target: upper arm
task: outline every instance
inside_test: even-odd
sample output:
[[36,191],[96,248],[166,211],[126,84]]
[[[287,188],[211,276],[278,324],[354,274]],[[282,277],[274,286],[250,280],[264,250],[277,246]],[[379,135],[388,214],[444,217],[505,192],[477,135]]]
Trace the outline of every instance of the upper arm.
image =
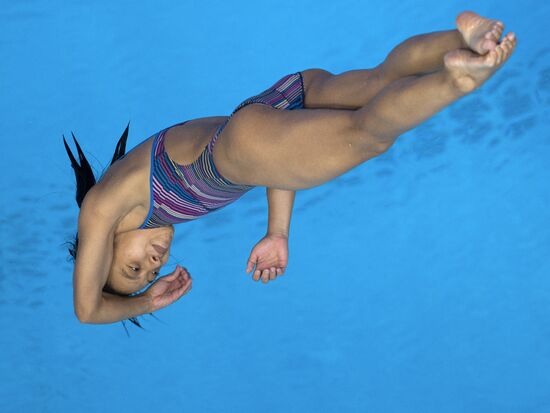
[[101,304],[103,288],[108,278],[113,256],[113,245],[115,230],[120,218],[119,211],[111,205],[104,205],[93,187],[82,202],[78,223],[78,246],[73,277],[73,289],[74,307],[77,317],[82,320],[94,311]]

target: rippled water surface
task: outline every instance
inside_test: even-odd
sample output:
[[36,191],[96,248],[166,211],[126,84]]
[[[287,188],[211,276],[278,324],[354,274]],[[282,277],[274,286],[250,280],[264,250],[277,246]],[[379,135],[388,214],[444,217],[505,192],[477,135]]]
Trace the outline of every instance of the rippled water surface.
[[[550,152],[550,38],[544,34],[550,15],[550,5],[541,1],[390,1],[383,2],[149,2],[2,2],[0,13],[0,116],[2,128],[0,230],[0,411],[5,412],[400,412],[550,412],[550,197],[548,163]],[[175,304],[141,320],[145,331],[129,325],[129,337],[122,325],[81,325],[72,312],[72,268],[65,244],[75,233],[78,210],[74,198],[74,178],[61,139],[74,131],[98,174],[108,164],[118,137],[130,119],[129,148],[168,125],[197,117],[227,115],[244,99],[261,91],[286,74],[318,66],[334,73],[376,66],[397,43],[414,34],[453,28],[455,14],[468,8],[503,20],[519,37],[518,49],[506,66],[481,88],[402,137],[386,154],[355,168],[330,183],[297,193],[290,235],[290,260],[286,276],[266,285],[254,282],[244,273],[249,252],[266,231],[267,219],[265,188],[255,188],[237,202],[196,222],[178,225],[169,268],[179,262],[194,274],[193,291]]]

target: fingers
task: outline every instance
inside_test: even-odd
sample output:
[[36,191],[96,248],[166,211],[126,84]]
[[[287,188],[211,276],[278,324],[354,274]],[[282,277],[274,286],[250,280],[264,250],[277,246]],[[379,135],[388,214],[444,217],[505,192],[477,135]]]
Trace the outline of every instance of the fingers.
[[174,275],[170,275],[170,278],[166,277],[165,276],[165,280],[170,282],[170,289],[176,289],[180,287],[191,280],[190,274],[182,268],[180,267],[175,270]]
[[270,269],[265,269],[262,273],[262,281],[263,283],[267,283],[269,281],[270,277]]
[[179,287],[171,290],[166,293],[167,297],[169,304],[170,304],[176,301],[191,290],[192,286],[192,282],[190,279],[188,282],[183,284]]
[[185,281],[186,280],[190,280],[191,278],[190,274],[187,270],[187,269],[180,267],[182,275]]
[[269,280],[273,280],[275,279],[277,275],[276,272],[276,268],[272,267],[271,269],[270,267],[269,276]]
[[284,268],[275,267],[271,267],[261,270],[255,270],[253,274],[253,280],[258,281],[261,279],[264,284],[270,281],[274,280],[279,276],[284,275]]
[[180,273],[180,276],[171,283],[168,293],[171,300],[175,301],[185,294],[191,290],[192,286],[192,279],[189,274],[185,271]]
[[257,262],[257,256],[253,255],[251,255],[247,263],[246,272],[247,273],[249,273],[254,267]]
[[183,285],[191,281],[192,281],[190,274],[186,269],[178,265],[177,266],[173,273],[169,275],[162,278],[163,280],[171,283],[170,289],[179,288]]
[[183,272],[187,272],[185,269],[178,265],[176,265],[176,267],[174,271],[168,275],[167,275],[161,278],[164,280],[167,281],[172,281],[178,277]]
[[192,279],[187,270],[179,266],[177,266],[173,273],[167,276],[159,278],[153,286],[149,288],[154,290],[153,297],[153,305],[155,310],[157,310],[171,304],[176,301],[191,290],[192,286]]
[[269,279],[270,277],[270,269],[265,269],[263,270],[256,270],[253,277],[254,281],[259,281],[260,279],[260,277],[265,284]]
[[183,282],[180,286],[177,291],[178,291],[179,296],[181,296],[185,294],[191,290],[192,286],[192,280],[193,279],[189,278]]
[[184,268],[180,267],[180,275],[184,282],[191,282],[192,280],[190,273]]

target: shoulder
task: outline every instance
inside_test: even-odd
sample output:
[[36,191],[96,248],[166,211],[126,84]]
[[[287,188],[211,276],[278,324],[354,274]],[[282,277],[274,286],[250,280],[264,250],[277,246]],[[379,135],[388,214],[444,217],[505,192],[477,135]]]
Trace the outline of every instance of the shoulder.
[[79,225],[94,225],[105,224],[115,229],[118,225],[131,210],[140,204],[140,197],[136,195],[136,185],[131,181],[135,181],[135,177],[119,182],[120,185],[114,185],[113,181],[107,180],[96,183],[87,193],[81,205],[79,217]]

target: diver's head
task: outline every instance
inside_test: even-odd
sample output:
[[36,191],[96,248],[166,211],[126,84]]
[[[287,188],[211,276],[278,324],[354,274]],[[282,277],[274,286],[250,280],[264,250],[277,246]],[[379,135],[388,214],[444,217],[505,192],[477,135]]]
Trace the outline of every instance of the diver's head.
[[122,295],[128,295],[141,290],[154,281],[162,266],[167,262],[174,233],[174,226],[149,229],[136,229],[116,234],[114,240],[112,263],[104,291]]

